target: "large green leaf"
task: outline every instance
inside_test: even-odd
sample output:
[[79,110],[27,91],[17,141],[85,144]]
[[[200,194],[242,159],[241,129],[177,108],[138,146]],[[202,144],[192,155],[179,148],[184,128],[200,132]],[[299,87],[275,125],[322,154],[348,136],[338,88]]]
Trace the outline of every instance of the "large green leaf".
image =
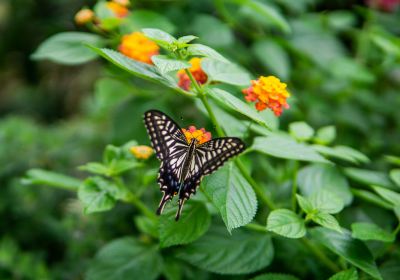
[[298,174],[297,180],[300,190],[304,195],[309,196],[321,190],[326,190],[334,194],[338,197],[342,199],[346,206],[352,202],[352,194],[350,190],[349,185],[345,177],[339,172],[335,166],[326,164],[312,164],[301,169]]
[[116,184],[101,177],[88,177],[80,186],[78,192],[78,196],[84,205],[84,209],[85,213],[90,213],[104,211],[108,210],[114,207],[116,199],[123,198],[125,194]]
[[317,210],[325,213],[334,214],[339,212],[343,209],[344,205],[343,199],[336,194],[328,190],[322,189],[321,190],[314,192],[313,193],[310,197],[310,202],[314,209],[318,209]]
[[160,29],[154,28],[145,28],[141,30],[145,35],[148,38],[154,41],[161,46],[165,48],[170,48],[173,44],[177,42],[177,39],[168,33]]
[[400,205],[400,193],[395,192],[391,190],[382,187],[376,186],[372,186],[372,187],[376,193],[377,193],[383,198],[394,205],[395,206]]
[[360,183],[362,183],[368,185],[375,185],[390,188],[394,188],[392,183],[389,178],[386,174],[382,172],[363,169],[355,168],[345,168],[344,170],[346,175],[350,178]]
[[187,49],[187,54],[191,56],[202,56],[229,63],[229,61],[219,53],[215,50],[205,45],[201,44],[191,44]]
[[351,225],[352,231],[352,237],[355,238],[363,240],[376,240],[384,242],[393,242],[395,238],[395,236],[391,233],[386,231],[375,224],[371,223],[367,223],[359,222],[358,223],[354,223]]
[[328,279],[329,280],[359,280],[357,270],[354,268],[350,268],[352,269],[345,270],[337,273]]
[[88,44],[98,47],[104,46],[104,41],[102,37],[94,34],[81,32],[62,32],[64,33],[59,33],[45,40],[31,56],[32,58],[37,60],[48,59],[57,63],[69,65],[75,65],[85,63],[97,57],[97,54],[88,49],[84,44]]
[[279,209],[271,212],[268,217],[267,222],[267,230],[271,231],[283,236],[290,238],[299,238],[303,237],[306,233],[305,223],[297,214],[290,210],[286,209]]
[[112,241],[106,245],[99,251],[94,260],[90,265],[85,279],[90,280],[116,280],[135,279],[152,280],[158,277],[162,268],[162,259],[155,246],[150,246],[142,244],[137,240],[131,237],[127,237]]
[[250,222],[253,218],[256,212],[257,206],[257,201],[256,196],[252,188],[247,181],[242,175],[236,166],[232,163],[227,164],[215,173],[203,179],[202,187],[205,194],[212,202],[219,211],[226,226],[229,232],[233,229],[244,225]]
[[164,75],[168,73],[169,72],[192,67],[191,66],[191,64],[185,61],[181,60],[171,59],[165,56],[161,55],[155,55],[151,57],[151,59],[154,64],[162,75]]
[[343,233],[341,233],[320,227],[315,228],[310,230],[311,237],[328,248],[328,249],[342,257],[347,261],[354,265],[373,277],[377,279],[382,279],[372,255],[368,248],[362,241],[352,238],[350,232],[343,229]]
[[298,280],[300,279],[296,277],[288,274],[276,273],[264,273],[266,274],[259,275],[253,278],[250,279],[252,280]]
[[320,153],[328,157],[336,158],[338,159],[347,161],[356,164],[364,163],[368,163],[370,161],[368,157],[360,152],[350,147],[344,146],[340,146],[330,147],[319,145],[312,145],[313,148]]
[[247,231],[242,229],[235,230],[231,235],[221,226],[213,226],[203,237],[188,245],[182,248],[178,252],[178,257],[202,269],[213,272],[223,274],[246,274],[254,272],[267,266],[272,262],[274,251],[270,236],[268,234],[251,231]]
[[176,206],[166,208],[160,218],[159,223],[159,235],[161,247],[168,247],[174,245],[189,243],[197,239],[205,233],[209,228],[211,219],[206,207],[201,202],[191,201],[186,204],[180,219],[177,223],[175,220]]
[[231,108],[231,109],[240,113],[254,121],[268,128],[269,124],[265,120],[256,110],[238,98],[226,91],[217,88],[211,90],[208,92],[211,97],[220,103]]
[[245,86],[249,84],[251,78],[248,72],[237,65],[229,62],[225,62],[218,59],[208,58],[204,58],[201,62],[202,68],[208,77],[209,81],[221,82],[229,84],[241,86]]
[[22,180],[23,184],[38,185],[46,185],[59,188],[76,191],[81,183],[81,181],[72,177],[46,170],[40,169],[30,169],[26,174],[26,175]]
[[274,133],[267,137],[256,137],[253,144],[250,149],[269,155],[280,158],[292,159],[297,160],[307,161],[322,162],[329,162],[309,146],[303,143],[299,143],[290,137],[286,135],[276,134]]

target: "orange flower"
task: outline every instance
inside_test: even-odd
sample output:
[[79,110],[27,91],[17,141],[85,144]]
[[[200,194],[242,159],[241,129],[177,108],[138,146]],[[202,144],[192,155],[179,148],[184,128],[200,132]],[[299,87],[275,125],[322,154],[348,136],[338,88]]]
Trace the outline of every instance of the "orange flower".
[[130,148],[130,152],[138,159],[147,159],[153,154],[153,150],[151,147],[143,145],[138,145],[140,146],[133,146]]
[[183,132],[189,144],[191,143],[192,139],[196,139],[197,141],[197,143],[195,144],[199,145],[211,140],[212,137],[210,132],[207,132],[204,128],[198,129],[197,130],[195,126],[189,126],[188,129],[182,129]]
[[106,5],[108,9],[112,11],[115,15],[117,17],[122,18],[127,16],[129,12],[129,11],[125,6],[120,4],[121,3],[113,2],[107,2]]
[[283,108],[289,108],[286,99],[291,96],[286,89],[287,85],[283,83],[277,78],[273,76],[266,77],[262,76],[257,80],[252,80],[251,83],[253,85],[246,89],[243,89],[242,92],[246,95],[245,98],[247,101],[254,102],[258,102],[254,105],[259,112],[267,108],[272,110],[276,116],[280,116],[282,112]]
[[155,55],[159,54],[159,49],[158,45],[154,42],[148,39],[143,33],[139,32],[134,32],[123,36],[121,43],[118,48],[120,52],[129,57],[135,60],[143,62],[148,64],[152,64],[151,57]]
[[92,10],[85,8],[77,12],[74,19],[75,19],[76,24],[81,25],[91,22],[94,18],[94,13]]
[[[194,78],[198,83],[198,84],[202,84],[206,83],[207,79],[207,77],[206,73],[202,70],[201,65],[201,58],[193,57],[195,58],[190,59],[189,63],[192,65],[188,70],[191,72]],[[178,71],[177,75],[179,79],[178,84],[179,87],[185,90],[189,90],[191,83],[189,76],[186,73],[184,69],[182,69]]]

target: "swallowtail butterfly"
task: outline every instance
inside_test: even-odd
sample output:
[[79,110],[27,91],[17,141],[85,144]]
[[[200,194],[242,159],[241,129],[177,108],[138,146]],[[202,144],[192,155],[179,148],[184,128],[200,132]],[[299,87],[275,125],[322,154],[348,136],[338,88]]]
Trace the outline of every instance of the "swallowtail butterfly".
[[146,128],[157,157],[161,162],[158,178],[158,182],[163,195],[156,213],[161,214],[166,203],[176,195],[179,195],[178,208],[175,219],[179,219],[185,201],[189,199],[192,194],[195,194],[203,176],[210,174],[216,170],[221,166],[230,158],[242,152],[245,148],[245,144],[238,138],[230,137],[216,138],[201,144],[195,139],[188,142],[180,127],[169,117],[160,111],[154,110],[149,110],[144,115],[144,120]]

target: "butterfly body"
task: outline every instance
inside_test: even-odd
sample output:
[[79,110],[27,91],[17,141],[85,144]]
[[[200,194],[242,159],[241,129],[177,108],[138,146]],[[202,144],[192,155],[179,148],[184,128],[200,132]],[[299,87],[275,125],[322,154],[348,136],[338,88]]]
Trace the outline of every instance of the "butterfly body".
[[230,158],[238,154],[244,150],[245,146],[243,142],[238,138],[230,137],[216,138],[200,144],[199,141],[194,138],[188,142],[180,127],[170,118],[162,112],[155,110],[150,110],[145,113],[144,118],[145,124],[151,140],[152,145],[161,164],[158,179],[160,190],[164,193],[156,214],[161,214],[166,203],[176,195],[179,196],[176,220],[179,219],[184,203],[193,194],[195,194],[203,176],[210,174],[217,169]]

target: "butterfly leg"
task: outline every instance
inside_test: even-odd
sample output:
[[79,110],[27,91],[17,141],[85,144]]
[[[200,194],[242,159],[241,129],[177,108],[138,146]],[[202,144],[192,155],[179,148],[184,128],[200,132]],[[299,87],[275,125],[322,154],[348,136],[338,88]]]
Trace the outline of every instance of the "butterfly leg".
[[170,199],[171,201],[173,197],[174,196],[169,193],[165,191],[163,191],[163,196],[161,200],[158,208],[156,212],[157,215],[160,215],[163,211],[165,205]]
[[175,218],[176,221],[178,221],[180,217],[183,207],[184,204],[186,200],[186,198],[180,198],[178,202],[178,208]]

